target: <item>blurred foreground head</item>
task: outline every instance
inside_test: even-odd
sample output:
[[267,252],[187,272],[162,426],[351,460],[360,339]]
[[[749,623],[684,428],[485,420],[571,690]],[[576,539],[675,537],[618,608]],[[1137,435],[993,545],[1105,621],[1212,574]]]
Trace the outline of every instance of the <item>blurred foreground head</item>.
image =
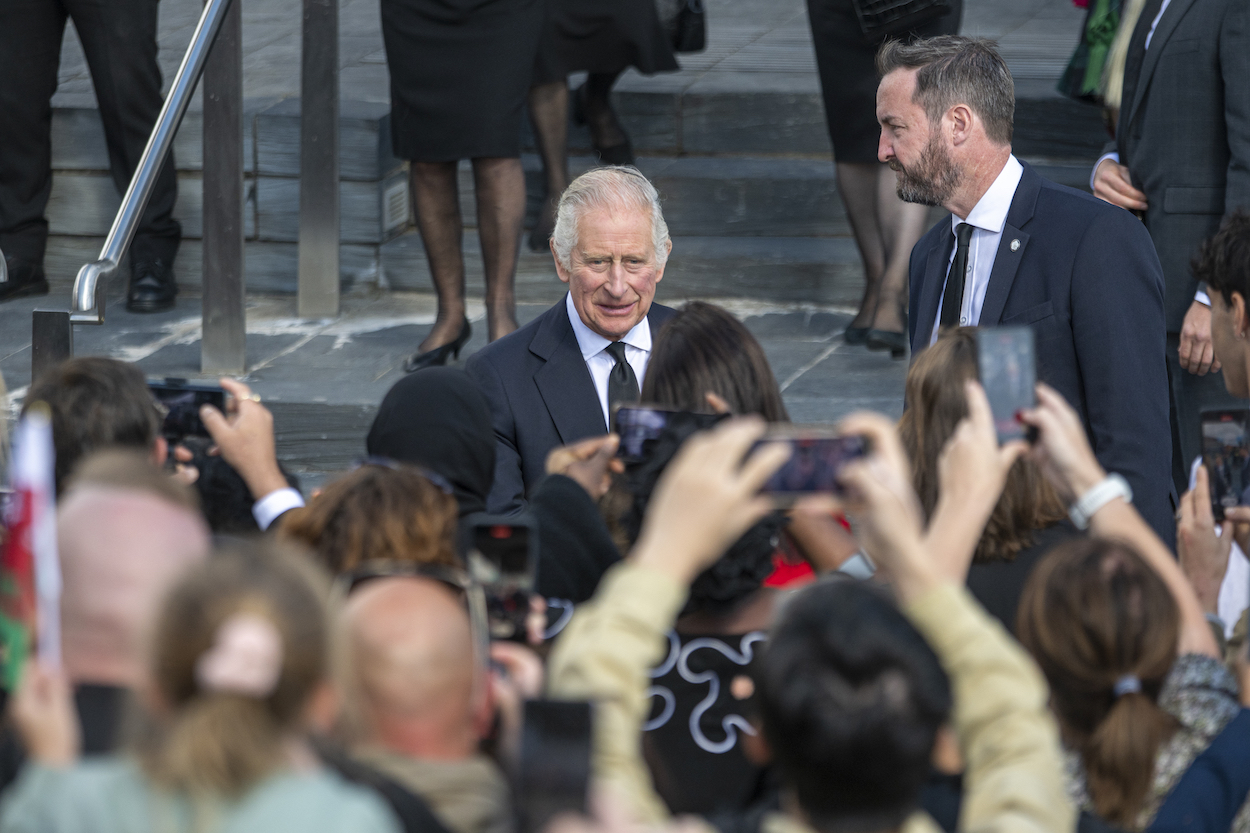
[[40,400],[50,406],[56,459],[56,484],[58,495],[63,491],[68,477],[81,460],[92,452],[117,447],[152,455],[155,464],[163,464],[167,450],[164,439],[159,436],[161,416],[147,386],[144,375],[136,365],[105,357],[76,357],[60,363],[35,380],[25,396],[26,407]]
[[310,548],[333,575],[345,572],[368,560],[389,560],[456,565],[457,503],[448,489],[434,482],[413,465],[367,463],[333,481],[303,508],[293,509],[282,516],[279,532],[283,537]]
[[[1068,745],[1080,752],[1092,801],[1099,816],[1118,828],[1139,830],[1138,814],[1152,784],[1158,748],[1176,728],[1175,720],[1157,705],[1160,690],[1176,658],[1180,616],[1175,600],[1163,580],[1134,550],[1119,542],[1086,538],[1059,545],[1036,567],[1021,597],[1016,632],[1043,671],[1051,690],[1051,702]],[[1141,690],[1116,695],[1116,682],[1127,675],[1135,677]]]
[[[976,328],[960,328],[943,333],[935,344],[918,354],[907,375],[904,399],[909,404],[899,423],[900,438],[912,462],[915,488],[927,517],[931,515],[939,498],[939,461],[941,452],[959,424],[968,414],[965,382],[978,378]],[[1067,518],[1066,507],[1034,463],[1023,457],[1016,461],[1008,476],[1004,490],[985,528],[974,557],[975,562],[1011,560],[1021,551],[1034,543],[1036,532]]]
[[431,578],[408,576],[371,579],[352,592],[344,608],[343,627],[350,715],[357,738],[363,745],[415,758],[458,760],[473,755],[489,726],[490,715],[481,675],[476,673],[476,651],[465,604],[450,588]]
[[310,702],[329,674],[328,579],[305,555],[280,549],[267,542],[233,543],[185,575],[165,598],[158,617],[148,664],[150,684],[148,721],[136,739],[137,753],[148,777],[162,787],[195,795],[239,796],[271,773],[290,766],[290,739],[302,731]]
[[786,606],[771,635],[760,670],[760,707],[764,736],[787,786],[794,790],[801,812],[820,833],[896,830],[918,806],[920,791],[928,777],[938,730],[946,721],[953,703],[949,681],[931,647],[883,592],[868,584],[848,580],[821,582],[799,592]]
[[209,550],[209,533],[190,490],[155,467],[146,454],[136,451],[105,451],[90,458],[77,470],[57,511],[57,535],[63,574],[62,629],[65,667],[72,682],[135,688],[142,676],[145,636],[164,593],[188,568],[203,561]]

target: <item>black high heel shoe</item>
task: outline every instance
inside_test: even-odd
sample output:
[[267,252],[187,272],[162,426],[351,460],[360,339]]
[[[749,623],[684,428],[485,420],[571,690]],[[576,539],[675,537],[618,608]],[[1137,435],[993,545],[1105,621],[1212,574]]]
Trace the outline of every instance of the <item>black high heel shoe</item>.
[[873,328],[868,330],[865,341],[866,348],[871,351],[889,351],[892,359],[901,359],[905,357],[908,344],[907,332],[908,324],[907,312],[900,303],[900,319],[903,323],[903,331],[898,332]]
[[463,347],[471,337],[472,333],[471,325],[466,316],[459,334],[455,340],[427,352],[414,354],[405,360],[404,365],[405,372],[411,372],[428,367],[445,365],[450,357],[458,358]]
[[[592,132],[592,145],[600,163],[604,165],[633,166],[636,162],[632,148],[632,144],[628,137],[622,142],[615,145],[604,147],[596,143]],[[589,124],[586,113],[586,102],[587,94],[585,82],[572,93],[572,108],[574,123],[580,126]],[[625,129],[621,128],[623,134]]]

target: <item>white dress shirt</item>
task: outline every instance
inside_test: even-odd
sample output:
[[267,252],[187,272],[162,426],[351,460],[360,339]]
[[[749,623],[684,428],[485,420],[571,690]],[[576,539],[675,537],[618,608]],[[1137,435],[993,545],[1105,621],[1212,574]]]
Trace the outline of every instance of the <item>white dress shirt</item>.
[[[962,222],[973,226],[959,319],[959,326],[978,326],[989,280],[1001,240],[1008,212],[1023,173],[1023,167],[1012,154],[998,176],[964,220],[952,214],[951,221],[952,235]],[[936,342],[941,324],[941,303],[929,344]],[[948,277],[955,256],[957,247],[953,245],[947,268]],[[944,280],[942,296],[946,285]]]
[[[566,309],[581,352],[597,392],[607,428],[612,428],[608,398],[608,378],[616,363],[614,357],[605,349],[613,342],[590,329],[581,319],[570,294],[566,294]],[[648,320],[646,316],[620,340],[626,344],[626,359],[633,369],[640,387],[645,374],[652,345],[652,338]]]

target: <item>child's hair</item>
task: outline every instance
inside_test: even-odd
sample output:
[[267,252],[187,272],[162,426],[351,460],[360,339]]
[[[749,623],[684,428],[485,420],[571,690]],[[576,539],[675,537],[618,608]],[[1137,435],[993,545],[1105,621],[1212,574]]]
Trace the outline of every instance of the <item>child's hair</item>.
[[283,765],[286,739],[301,719],[311,695],[329,672],[328,581],[309,557],[262,542],[232,544],[186,575],[172,590],[162,605],[153,636],[149,670],[160,713],[143,720],[134,743],[147,777],[163,788],[192,795],[238,796]]

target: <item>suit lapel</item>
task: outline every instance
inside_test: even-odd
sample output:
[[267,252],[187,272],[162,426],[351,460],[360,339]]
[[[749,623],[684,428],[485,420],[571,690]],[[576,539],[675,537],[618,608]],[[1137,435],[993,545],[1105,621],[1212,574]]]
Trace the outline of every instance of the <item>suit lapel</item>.
[[994,326],[999,324],[1012,286],[1029,241],[1029,234],[1021,229],[1032,219],[1041,185],[1041,177],[1026,163],[1022,163],[1024,170],[1011,203],[995,257],[977,326]]
[[937,245],[930,251],[922,280],[916,329],[913,336],[912,350],[913,354],[928,346],[937,317],[945,278],[955,240],[947,219],[944,223],[944,245]]
[[1150,79],[1158,65],[1163,48],[1195,0],[1171,0],[1159,23],[1150,41],[1150,47],[1146,49],[1138,79],[1134,91],[1132,101],[1124,112],[1122,122],[1124,129],[1124,135],[1128,135],[1127,130],[1136,116],[1149,86]]
[[531,342],[530,351],[545,360],[545,364],[535,373],[533,378],[562,442],[566,444],[588,437],[608,433],[599,399],[567,314],[564,300],[546,313],[546,318]]

